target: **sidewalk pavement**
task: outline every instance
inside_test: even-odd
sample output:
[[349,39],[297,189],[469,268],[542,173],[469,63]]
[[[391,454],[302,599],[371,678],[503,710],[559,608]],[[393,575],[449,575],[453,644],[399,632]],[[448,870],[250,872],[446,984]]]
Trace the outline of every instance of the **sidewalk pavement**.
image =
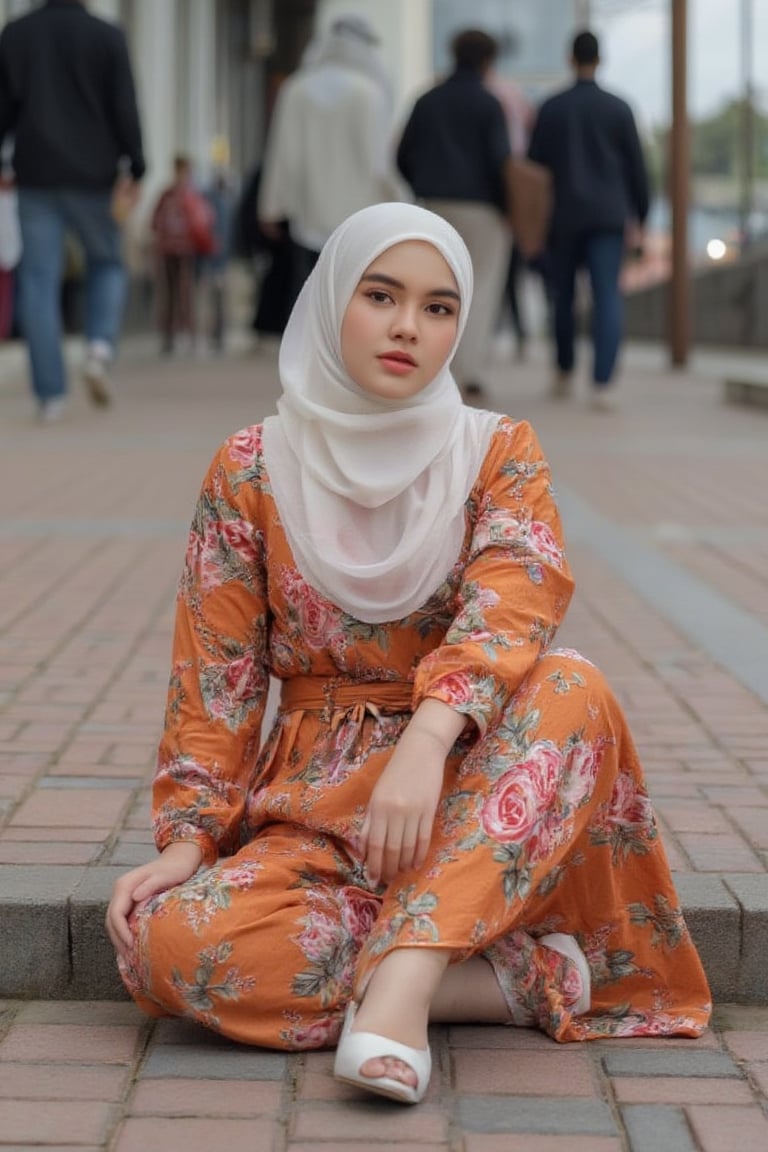
[[426,1103],[411,1111],[360,1098],[331,1080],[329,1052],[292,1056],[239,1048],[178,1021],[146,1022],[122,994],[101,926],[113,877],[152,855],[147,795],[166,691],[175,586],[196,491],[216,446],[226,434],[271,412],[277,393],[274,352],[239,352],[224,360],[154,362],[144,344],[126,348],[115,408],[96,412],[76,388],[66,420],[47,427],[33,422],[18,349],[0,354],[0,998],[0,1148],[72,1146],[90,1152],[136,1152],[233,1144],[279,1152],[431,1147],[458,1152],[746,1152],[768,1147],[768,505],[768,412],[724,404],[722,379],[738,356],[697,355],[691,371],[672,374],[659,347],[629,348],[624,362],[618,412],[590,411],[585,384],[569,402],[548,401],[545,353],[535,348],[528,363],[498,362],[488,406],[532,420],[553,466],[578,591],[558,641],[579,648],[604,668],[627,712],[645,767],[688,922],[701,951],[717,1003],[714,1026],[700,1041],[651,1040],[559,1047],[537,1033],[503,1028],[435,1028],[436,1075]]

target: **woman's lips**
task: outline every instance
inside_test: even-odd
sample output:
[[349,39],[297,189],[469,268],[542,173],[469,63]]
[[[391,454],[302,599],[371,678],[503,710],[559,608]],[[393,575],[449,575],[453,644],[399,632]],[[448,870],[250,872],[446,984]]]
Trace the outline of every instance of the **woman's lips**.
[[381,364],[389,371],[397,375],[404,375],[411,371],[416,367],[416,363],[411,357],[406,354],[398,353],[385,353],[378,357]]

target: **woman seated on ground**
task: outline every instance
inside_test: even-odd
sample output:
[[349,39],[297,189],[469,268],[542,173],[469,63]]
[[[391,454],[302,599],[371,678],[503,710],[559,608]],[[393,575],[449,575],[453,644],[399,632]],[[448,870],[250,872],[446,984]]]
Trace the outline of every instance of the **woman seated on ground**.
[[[550,646],[573,592],[547,463],[528,423],[464,406],[449,369],[471,301],[472,268],[463,242],[445,220],[411,204],[382,204],[352,215],[330,238],[292,313],[281,347],[278,414],[227,439],[212,461],[196,508],[180,588],[166,721],[154,787],[154,821],[159,857],[118,880],[106,920],[127,988],[146,1013],[184,1015],[241,1042],[291,1050],[337,1045],[336,1077],[405,1102],[420,1101],[430,1080],[428,1021],[505,1023],[541,1028],[557,1041],[703,1032],[711,1012],[706,978],[680,912],[643,776],[624,716],[599,671],[577,652]],[[263,746],[259,734],[271,675],[283,682],[279,712]]]

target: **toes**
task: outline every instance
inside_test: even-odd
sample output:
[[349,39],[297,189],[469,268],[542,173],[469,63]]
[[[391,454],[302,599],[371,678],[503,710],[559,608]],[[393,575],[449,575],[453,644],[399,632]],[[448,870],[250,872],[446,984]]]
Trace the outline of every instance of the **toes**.
[[382,1057],[366,1061],[360,1068],[361,1075],[373,1079],[381,1077],[386,1077],[411,1087],[417,1087],[417,1078],[413,1069],[406,1063],[394,1057]]

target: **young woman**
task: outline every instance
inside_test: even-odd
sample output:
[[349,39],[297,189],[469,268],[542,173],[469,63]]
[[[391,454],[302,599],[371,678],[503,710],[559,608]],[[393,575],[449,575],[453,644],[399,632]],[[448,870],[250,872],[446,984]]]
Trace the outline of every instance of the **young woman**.
[[[547,464],[529,424],[464,406],[449,369],[470,306],[472,273],[466,247],[446,221],[416,206],[386,203],[352,215],[330,238],[295,307],[281,345],[278,414],[227,439],[212,461],[196,508],[180,587],[166,723],[153,790],[158,858],[118,880],[106,920],[127,988],[147,1013],[185,1015],[245,1043],[293,1049],[337,1045],[336,1076],[407,1103],[421,1100],[430,1078],[427,1021],[503,1022],[541,1028],[558,1041],[661,1034],[700,1035],[711,1013],[707,981],[681,915],[636,754],[622,712],[597,669],[577,653],[550,646],[573,591]],[[260,731],[270,675],[282,682],[280,710],[263,744]]]

